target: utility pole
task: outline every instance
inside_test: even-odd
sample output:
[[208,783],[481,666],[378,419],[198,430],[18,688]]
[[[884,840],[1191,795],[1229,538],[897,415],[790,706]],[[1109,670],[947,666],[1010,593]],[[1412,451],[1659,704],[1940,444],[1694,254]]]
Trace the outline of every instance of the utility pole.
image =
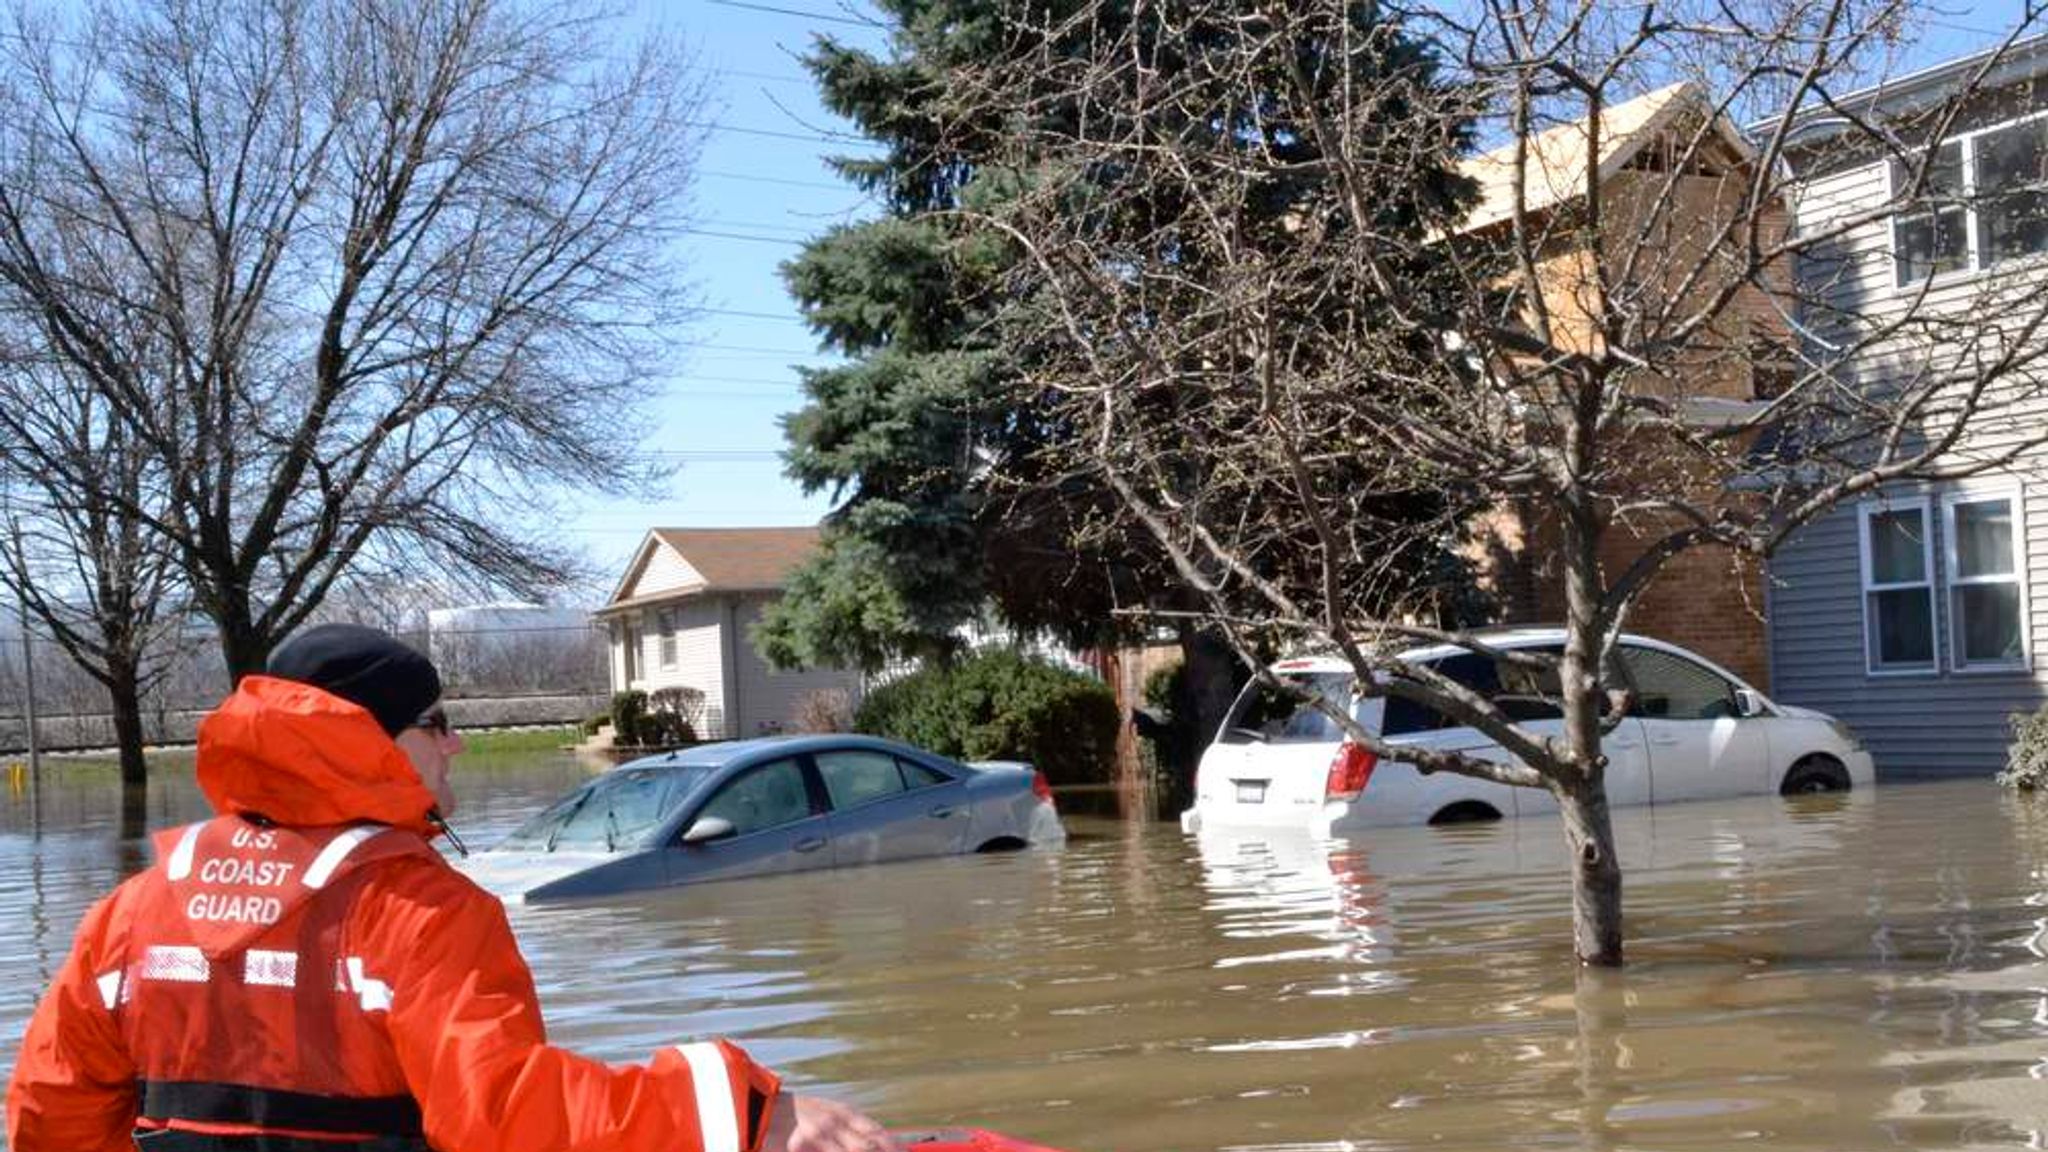
[[31,822],[35,837],[40,837],[40,754],[37,727],[36,692],[33,665],[33,646],[28,626],[28,615],[26,597],[18,599],[22,637],[25,697],[24,710],[30,781]]
[[[37,719],[33,645],[29,624],[29,611],[26,587],[18,590],[18,607],[23,659],[24,697],[24,716],[30,778],[31,818],[35,835],[40,836],[40,751]],[[15,555],[21,556],[21,535],[18,517],[10,517],[10,526]]]

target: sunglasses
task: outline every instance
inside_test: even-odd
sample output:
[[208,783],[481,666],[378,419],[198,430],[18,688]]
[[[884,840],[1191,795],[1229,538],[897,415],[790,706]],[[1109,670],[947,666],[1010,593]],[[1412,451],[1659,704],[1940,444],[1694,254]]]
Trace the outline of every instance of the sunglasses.
[[412,723],[412,727],[427,730],[442,736],[448,735],[451,731],[451,724],[444,707],[437,705],[422,715]]

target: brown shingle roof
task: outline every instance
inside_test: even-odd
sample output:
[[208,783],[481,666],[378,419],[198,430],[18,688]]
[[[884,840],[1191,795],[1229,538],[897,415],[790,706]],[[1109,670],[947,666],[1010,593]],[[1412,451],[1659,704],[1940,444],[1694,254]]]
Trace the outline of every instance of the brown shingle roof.
[[789,573],[817,548],[817,526],[763,528],[697,529],[655,528],[652,534],[681,555],[707,581],[702,591],[773,590],[784,586]]
[[[652,529],[607,604],[598,610],[599,615],[708,593],[778,591],[785,585],[790,572],[817,548],[818,529],[814,526],[786,528],[682,529]],[[675,551],[703,578],[703,582],[665,588],[635,596],[627,594],[637,585],[653,556],[653,549],[664,546]]]

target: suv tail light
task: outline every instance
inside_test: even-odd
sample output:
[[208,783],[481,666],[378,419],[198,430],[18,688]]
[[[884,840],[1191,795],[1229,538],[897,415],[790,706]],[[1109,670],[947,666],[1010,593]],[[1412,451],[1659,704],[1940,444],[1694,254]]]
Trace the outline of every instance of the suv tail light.
[[1055,803],[1052,790],[1047,779],[1042,771],[1034,769],[1033,774],[1032,792],[1044,803],[1050,805]]
[[1354,799],[1366,789],[1377,762],[1376,753],[1347,739],[1339,747],[1329,766],[1325,789],[1325,801]]

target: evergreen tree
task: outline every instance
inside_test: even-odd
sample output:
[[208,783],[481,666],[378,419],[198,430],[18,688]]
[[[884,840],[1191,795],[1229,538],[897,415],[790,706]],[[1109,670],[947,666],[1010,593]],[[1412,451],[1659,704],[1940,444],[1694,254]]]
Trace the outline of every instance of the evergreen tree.
[[[1018,142],[1070,132],[1080,118],[1108,114],[1168,118],[1143,127],[1199,152],[1240,152],[1266,173],[1241,211],[1249,226],[1237,251],[1155,250],[1161,223],[1191,210],[1185,184],[1152,180],[1142,164],[1098,166],[1060,206],[1103,252],[1128,239],[1156,244],[1143,258],[1172,263],[1184,287],[1158,293],[1149,305],[1182,323],[1214,304],[1203,285],[1250,253],[1304,243],[1303,221],[1331,192],[1302,103],[1274,98],[1306,69],[1329,99],[1387,72],[1427,65],[1416,42],[1387,34],[1376,8],[1358,4],[1352,21],[1369,34],[1247,54],[1243,40],[1257,30],[1171,2],[1145,10],[1068,0],[883,0],[894,30],[886,58],[822,38],[807,60],[827,105],[883,146],[877,158],[836,160],[840,173],[887,204],[884,218],[830,230],[784,268],[787,282],[816,333],[849,363],[804,373],[808,405],[786,421],[789,472],[810,491],[831,490],[840,503],[826,523],[820,554],[800,571],[755,638],[775,663],[877,666],[897,654],[946,651],[959,625],[992,608],[1004,624],[1086,645],[1132,635],[1144,611],[1171,613],[1194,604],[1149,534],[1132,526],[1100,477],[1071,471],[1063,447],[1078,433],[1067,405],[1033,374],[1043,355],[1037,264],[987,219],[1044,186]],[[1127,87],[1144,80],[1106,67],[1097,50],[1135,31],[1151,45],[1153,66],[1195,76],[1218,61],[1260,60],[1258,70],[1216,68],[1205,80],[1208,106],[1151,109]],[[1181,629],[1195,679],[1210,685],[1194,723],[1211,729],[1232,685],[1229,671],[1193,629]],[[1443,500],[1361,487],[1360,521],[1443,517]],[[1406,563],[1374,593],[1390,603],[1440,584],[1448,552]],[[1302,284],[1295,324],[1322,325],[1343,283]],[[1469,190],[1447,170],[1437,195],[1438,215],[1453,214]],[[1215,376],[1214,353],[1194,350],[1170,371]],[[1203,405],[1202,391],[1162,387],[1158,405]],[[1077,74],[1097,74],[1103,99],[1075,99]],[[963,91],[966,78],[1006,77],[1005,92]],[[1430,225],[1412,212],[1386,225],[1412,233]],[[1257,516],[1258,492],[1237,493]],[[1028,69],[989,63],[1049,60]]]

